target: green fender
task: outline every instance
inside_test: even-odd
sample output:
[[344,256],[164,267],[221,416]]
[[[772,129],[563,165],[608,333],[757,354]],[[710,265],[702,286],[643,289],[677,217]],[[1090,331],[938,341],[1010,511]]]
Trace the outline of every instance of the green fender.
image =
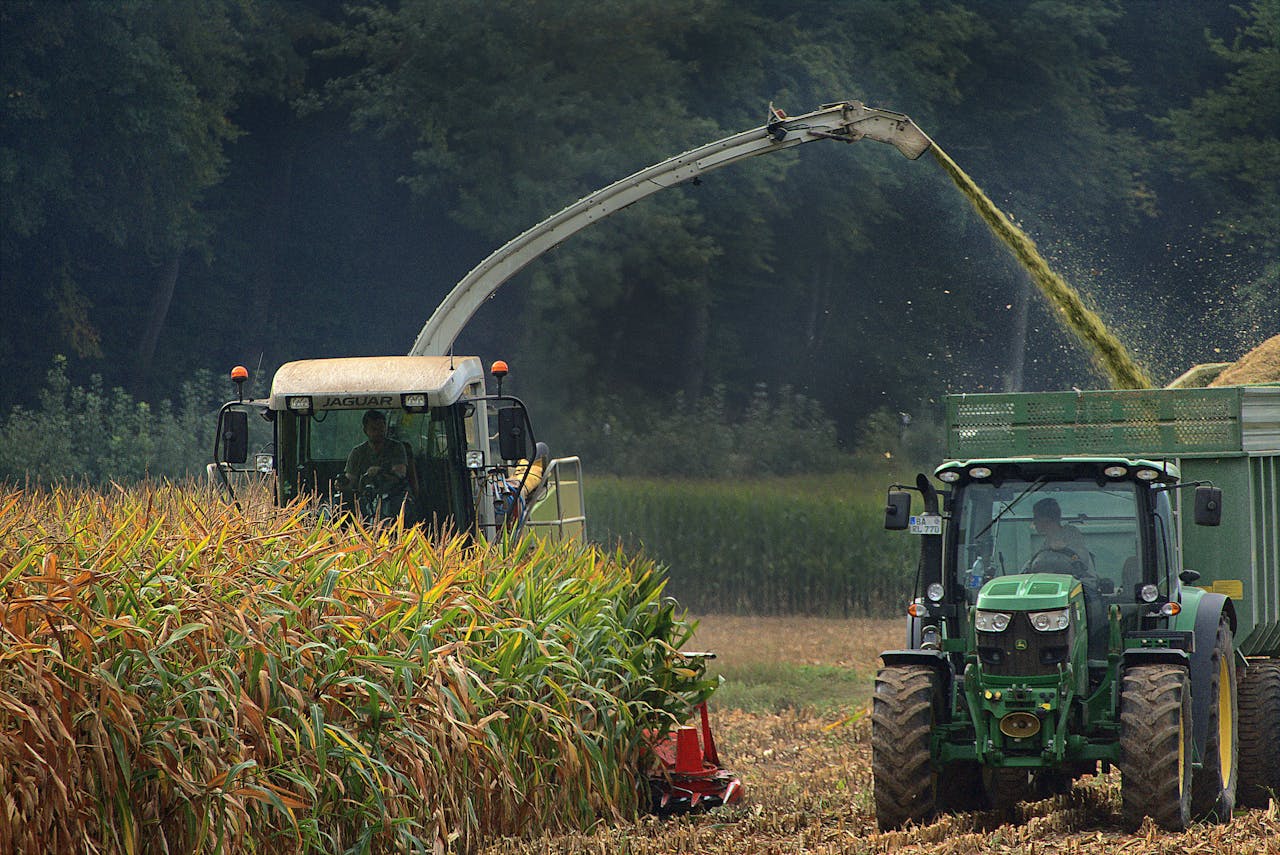
[[1208,735],[1209,709],[1212,700],[1209,695],[1212,678],[1210,663],[1220,621],[1225,613],[1233,633],[1238,625],[1233,602],[1223,594],[1211,593],[1199,588],[1188,587],[1181,590],[1181,611],[1174,618],[1172,629],[1193,632],[1195,641],[1190,660],[1190,673],[1192,692],[1192,731],[1198,755],[1203,758]]

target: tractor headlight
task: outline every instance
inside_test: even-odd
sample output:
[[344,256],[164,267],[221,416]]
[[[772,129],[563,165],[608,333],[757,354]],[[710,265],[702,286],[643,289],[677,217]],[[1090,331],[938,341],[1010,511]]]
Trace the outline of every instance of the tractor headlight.
[[1063,630],[1069,626],[1069,607],[1055,610],[1031,613],[1029,617],[1032,625],[1036,630],[1043,632],[1049,632]]
[[975,628],[980,631],[989,632],[1002,632],[1007,628],[1012,618],[1011,614],[991,611],[975,610]]
[[1142,586],[1139,591],[1139,596],[1142,602],[1153,603],[1158,599],[1160,594],[1159,589],[1155,584],[1147,583]]

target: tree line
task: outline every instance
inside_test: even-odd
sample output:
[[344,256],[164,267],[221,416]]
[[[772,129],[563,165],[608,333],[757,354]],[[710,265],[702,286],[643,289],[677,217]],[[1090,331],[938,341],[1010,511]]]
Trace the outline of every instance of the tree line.
[[[198,373],[248,364],[260,391],[280,362],[313,356],[403,353],[445,292],[492,249],[580,196],[669,155],[762,123],[770,103],[796,114],[845,97],[907,113],[1011,213],[1156,377],[1167,380],[1195,362],[1232,358],[1280,326],[1280,1],[1256,0],[1246,5],[1100,0],[538,0],[164,0],[9,1],[0,6],[0,360],[0,411],[39,406],[43,380],[59,354],[66,377],[149,401],[187,401]],[[645,201],[574,238],[531,266],[491,301],[459,340],[458,350],[514,363],[509,387],[535,402],[543,432],[568,442],[621,419],[633,434],[657,411],[668,425],[709,401],[727,414],[748,413],[762,385],[818,403],[844,445],[857,444],[874,412],[925,412],[943,391],[1102,385],[1084,353],[1057,327],[1013,263],[928,159],[910,163],[886,146],[818,144],[732,167]]]

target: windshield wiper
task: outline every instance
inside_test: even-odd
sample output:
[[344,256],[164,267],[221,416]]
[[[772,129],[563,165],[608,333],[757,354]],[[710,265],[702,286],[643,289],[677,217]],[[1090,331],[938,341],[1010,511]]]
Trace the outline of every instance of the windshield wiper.
[[1022,491],[983,528],[977,535],[972,538],[972,542],[976,542],[999,521],[1006,514],[1014,508],[1025,496],[1042,488],[1047,482],[1047,476],[1041,476]]

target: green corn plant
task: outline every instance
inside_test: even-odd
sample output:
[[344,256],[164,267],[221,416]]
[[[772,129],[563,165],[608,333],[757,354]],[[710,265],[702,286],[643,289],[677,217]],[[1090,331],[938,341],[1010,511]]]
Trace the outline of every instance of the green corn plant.
[[603,817],[630,817],[641,803],[646,735],[681,723],[715,685],[677,655],[693,629],[665,594],[666,576],[651,562],[583,546],[556,546],[535,540],[480,546],[460,538],[433,541],[417,530],[342,528],[317,520],[309,507],[247,502],[242,512],[218,503],[200,489],[155,485],[101,492],[66,488],[0,496],[0,790],[13,795],[15,821],[0,825],[0,850],[19,852],[365,852],[468,851],[487,838],[585,827]]

